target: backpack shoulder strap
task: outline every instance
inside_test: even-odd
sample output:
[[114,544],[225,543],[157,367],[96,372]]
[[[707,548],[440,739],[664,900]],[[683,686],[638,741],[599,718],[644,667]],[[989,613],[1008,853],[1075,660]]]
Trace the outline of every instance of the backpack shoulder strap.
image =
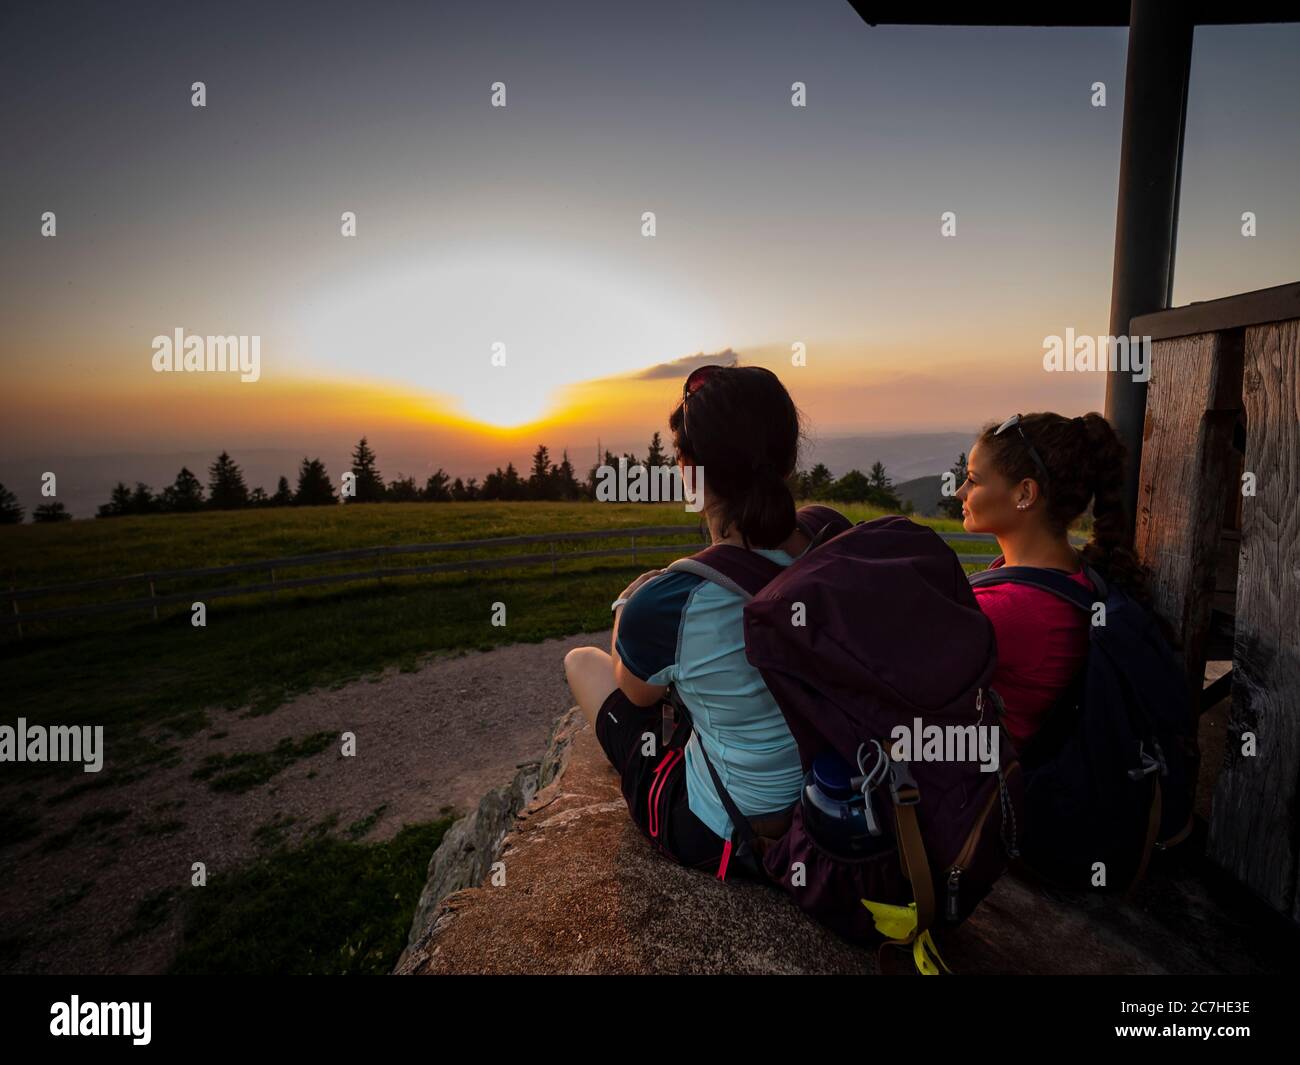
[[1020,566],[1002,566],[970,575],[969,582],[973,588],[988,587],[1006,584],[1015,584],[1033,587],[1053,595],[1086,612],[1091,612],[1094,602],[1105,599],[1106,585],[1091,567],[1085,567],[1085,572],[1097,589],[1094,594],[1066,575],[1057,571],[1038,567]]
[[689,557],[676,560],[668,566],[668,570],[692,573],[732,591],[747,602],[785,569],[782,565],[756,553],[730,544],[717,544],[709,547]]
[[821,504],[809,504],[799,509],[796,515],[796,524],[813,541],[805,551],[811,551],[822,542],[852,527],[852,522],[840,512],[831,507]]
[[[717,544],[686,558],[674,561],[666,569],[692,573],[730,590],[746,601],[750,600],[786,568],[782,565],[754,552],[729,544]],[[797,525],[811,540],[801,558],[832,537],[852,527],[852,523],[841,513],[828,506],[813,504],[801,508],[796,515]]]

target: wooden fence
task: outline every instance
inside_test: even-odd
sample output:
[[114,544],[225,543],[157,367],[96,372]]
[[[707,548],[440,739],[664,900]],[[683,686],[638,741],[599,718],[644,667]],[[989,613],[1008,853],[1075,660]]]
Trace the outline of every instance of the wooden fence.
[[[536,534],[486,539],[367,547],[194,569],[163,570],[50,586],[10,589],[0,595],[11,603],[11,610],[0,613],[0,626],[16,627],[22,637],[23,624],[112,613],[148,611],[156,621],[159,607],[177,603],[276,593],[305,587],[472,570],[485,570],[549,564],[554,575],[561,561],[629,556],[634,564],[642,556],[701,549],[705,544],[699,529],[689,526],[673,525]],[[377,563],[396,557],[493,548],[545,544],[548,551],[407,566],[384,566]],[[148,588],[147,596],[34,610],[23,609],[22,604],[41,599],[58,598],[131,587]],[[158,585],[250,573],[267,575],[264,581],[197,590],[158,592]],[[375,562],[371,567],[344,572],[284,578],[283,571],[364,560]],[[556,544],[630,537],[630,546],[559,552]],[[945,540],[992,545],[994,538],[983,534],[941,533]],[[992,562],[996,554],[958,555],[967,564]],[[691,539],[667,543],[637,543],[640,539],[690,535]]]

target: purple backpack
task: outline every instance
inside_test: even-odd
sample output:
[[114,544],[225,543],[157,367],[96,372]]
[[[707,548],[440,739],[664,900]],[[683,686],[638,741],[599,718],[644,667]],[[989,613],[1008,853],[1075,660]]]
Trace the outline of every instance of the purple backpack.
[[[880,755],[882,772],[869,781],[854,776],[853,787],[871,787],[881,827],[881,848],[863,858],[840,858],[819,845],[806,825],[802,800],[794,805],[789,829],[778,839],[760,838],[727,793],[706,751],[705,760],[734,827],[730,858],[784,888],[803,910],[851,940],[912,942],[938,925],[957,925],[975,909],[1016,853],[1016,826],[1022,795],[1018,761],[999,719],[1001,703],[988,687],[996,662],[994,630],[978,606],[957,556],[933,530],[896,515],[854,525],[832,508],[814,504],[798,511],[798,524],[813,542],[788,568],[734,545],[715,545],[667,567],[695,573],[743,595],[746,658],[758,669],[791,729],[806,774],[817,755],[830,750],[853,767],[863,746],[876,739],[892,757]],[[991,726],[985,741],[998,748],[998,771],[984,772],[977,760],[937,759],[918,742],[911,753],[892,742],[899,724],[921,737],[971,732],[965,726]],[[880,911],[915,904],[915,928],[905,935],[876,918]],[[669,690],[672,703],[685,714],[677,692]]]

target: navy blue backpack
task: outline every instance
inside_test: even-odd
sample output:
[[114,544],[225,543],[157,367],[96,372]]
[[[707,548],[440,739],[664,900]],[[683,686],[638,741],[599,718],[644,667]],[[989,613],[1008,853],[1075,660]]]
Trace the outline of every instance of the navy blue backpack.
[[[1110,587],[1092,567],[1084,570],[1096,589],[1095,595],[1060,571],[1033,567],[999,566],[969,576],[973,588],[1012,583],[1039,588],[1077,607],[1089,620],[1089,650],[1077,678],[1045,715],[1039,730],[1019,751],[1025,789],[1021,859],[1032,869],[1065,886],[1122,889],[1135,885],[1145,872],[1152,848],[1173,845],[1191,832],[1193,808],[1195,736],[1189,694],[1182,666],[1160,633],[1154,618],[1120,589]],[[1096,862],[1104,864],[1104,885],[1097,875]],[[1104,603],[1104,614],[1094,608]]]

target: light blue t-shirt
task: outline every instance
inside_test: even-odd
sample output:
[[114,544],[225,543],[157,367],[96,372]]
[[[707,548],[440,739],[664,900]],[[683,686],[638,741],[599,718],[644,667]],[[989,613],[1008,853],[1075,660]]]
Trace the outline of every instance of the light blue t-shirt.
[[[744,601],[739,595],[695,574],[671,571],[652,578],[636,590],[620,616],[616,650],[625,667],[638,678],[653,685],[674,684],[692,717],[695,729],[685,751],[688,804],[692,812],[718,836],[729,840],[733,828],[700,752],[701,738],[728,793],[747,817],[784,810],[799,798],[803,777],[798,751],[785,720],[758,671],[745,658],[742,613]],[[754,549],[760,554],[786,567],[794,560],[780,549]]]

